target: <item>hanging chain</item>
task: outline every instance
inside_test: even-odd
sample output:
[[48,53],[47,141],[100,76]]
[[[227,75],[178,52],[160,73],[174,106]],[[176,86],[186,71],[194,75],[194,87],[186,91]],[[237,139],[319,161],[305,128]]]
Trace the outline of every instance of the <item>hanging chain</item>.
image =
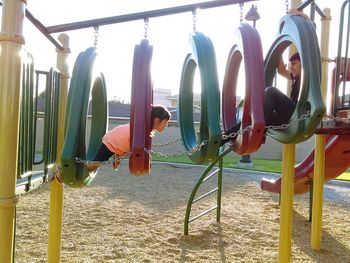
[[289,12],[289,0],[285,0],[286,14],[290,13]]
[[156,144],[152,144],[152,147],[162,147],[171,145],[179,142],[183,140],[182,139],[181,137],[176,139],[175,140],[163,143]]
[[240,21],[242,24],[243,20],[243,16],[244,8],[243,10],[244,4],[245,3],[239,3],[240,9],[239,11],[240,15]]
[[96,49],[98,44],[99,30],[99,26],[94,26],[94,46]]
[[193,17],[192,15],[193,27],[193,31],[196,31],[196,27],[197,17],[197,11],[195,9],[192,11]]
[[223,140],[229,139],[229,138],[233,139],[234,138],[240,134],[242,134],[251,130],[252,130],[252,126],[248,126],[236,132],[234,132],[228,135],[223,134],[222,137]]
[[131,153],[132,152],[129,152],[123,155],[119,156],[114,155],[113,157],[108,160],[104,161],[97,161],[85,160],[78,157],[75,158],[75,162],[78,164],[84,164],[82,165],[91,164],[101,164],[99,165],[108,164],[112,164],[116,162],[116,161],[119,162],[123,159],[130,157]]
[[309,116],[310,118],[310,111],[305,111],[307,112],[302,115],[297,119],[292,122],[278,126],[271,125],[266,127],[268,129],[280,130],[287,129],[289,127],[290,127],[294,126],[297,122],[307,119]]
[[152,155],[160,157],[173,157],[187,155],[192,155],[196,152],[200,151],[206,144],[207,146],[208,140],[204,140],[204,141],[197,145],[193,148],[188,151],[184,152],[168,153],[157,152],[152,150],[147,151]]
[[[193,148],[188,151],[179,152],[173,153],[163,153],[145,149],[145,151],[152,155],[162,157],[173,157],[187,155],[192,155],[197,152],[199,152],[202,148],[208,144],[208,140],[204,140],[199,144],[195,145]],[[116,156],[106,161],[96,161],[84,160],[80,158],[76,157],[76,163],[85,164],[83,165],[90,164],[112,164],[117,161],[120,161],[129,157],[133,153],[129,152],[124,155],[116,157]],[[266,126],[266,129],[281,130],[286,129],[293,126],[298,122],[307,119],[310,115],[310,111],[308,111],[302,115],[297,119],[287,124],[283,124],[279,126],[269,125],[271,126]],[[228,135],[222,135],[222,141],[229,138],[233,139],[240,134],[243,134],[252,130],[252,126],[248,126],[236,132],[234,132]],[[161,144],[153,144],[152,147],[161,147],[166,146],[177,143],[183,139],[179,138],[172,141]],[[344,122],[343,118],[337,118],[343,120]]]
[[[204,141],[192,148],[191,150],[183,152],[171,153],[165,153],[157,152],[150,150],[146,150],[145,148],[145,151],[152,155],[166,157],[171,157],[187,155],[191,155],[201,150],[208,142],[209,141],[205,140]],[[102,165],[107,164],[112,164],[117,161],[121,161],[123,159],[130,157],[132,153],[128,151],[128,153],[122,156],[114,157],[106,161],[95,161],[85,160],[78,157],[75,158],[76,163],[85,165],[90,164],[98,164]],[[159,147],[167,145],[169,145],[169,143],[164,143],[166,144],[162,144],[156,145]],[[177,139],[170,143],[174,143],[180,141]]]
[[[284,124],[277,126],[272,125],[268,126],[266,126],[266,129],[281,130],[287,129],[289,127],[293,126],[298,122],[307,119],[310,115],[310,111],[307,111],[306,113],[302,115],[297,119],[292,122],[285,124]],[[230,138],[232,139],[236,137],[237,135],[242,134],[251,130],[252,130],[252,126],[248,126],[236,132],[232,133],[228,135],[222,135],[222,140]]]
[[[203,142],[197,145],[189,151],[185,152],[169,153],[163,153],[150,150],[148,152],[152,155],[164,157],[172,157],[184,155],[184,154],[191,155],[201,150],[208,142],[208,140],[204,140]],[[279,126],[275,126],[271,125],[266,127],[266,129],[273,129],[282,130],[295,125],[298,122],[307,119],[310,115],[310,111],[307,111],[306,113],[302,115],[297,119],[287,124],[283,124]],[[252,130],[252,126],[248,126],[236,132],[234,132],[228,135],[223,134],[222,136],[222,140],[228,139],[229,138],[233,139],[234,138],[240,134],[243,134]],[[158,145],[159,147],[171,144],[171,143],[175,143],[179,141],[179,139],[173,141],[168,144],[167,143]]]
[[144,38],[147,39],[148,35],[148,29],[149,25],[148,24],[149,20],[150,19],[146,18],[144,20]]

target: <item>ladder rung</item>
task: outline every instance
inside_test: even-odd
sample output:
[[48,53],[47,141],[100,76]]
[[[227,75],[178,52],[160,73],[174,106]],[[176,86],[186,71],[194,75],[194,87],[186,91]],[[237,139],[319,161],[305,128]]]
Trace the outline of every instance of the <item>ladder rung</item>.
[[217,206],[215,206],[211,208],[192,218],[188,220],[190,221],[188,222],[191,222],[201,217],[214,210],[217,209]]
[[219,169],[216,170],[206,177],[204,178],[206,179],[203,179],[202,183],[206,181],[219,172]]
[[194,200],[193,200],[192,204],[198,201],[211,194],[217,191],[218,189],[218,187],[216,187],[216,188],[206,193],[199,197]]

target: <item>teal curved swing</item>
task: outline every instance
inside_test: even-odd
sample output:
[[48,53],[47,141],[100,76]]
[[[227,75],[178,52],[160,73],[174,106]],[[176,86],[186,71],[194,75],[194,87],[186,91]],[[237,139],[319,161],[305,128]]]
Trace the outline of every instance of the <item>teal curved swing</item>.
[[[182,140],[189,157],[194,163],[199,164],[207,163],[215,159],[218,154],[221,139],[220,116],[220,95],[217,72],[215,53],[211,40],[202,33],[198,32],[193,32],[191,36],[191,42],[192,52],[187,55],[184,62],[181,77],[178,108],[178,115]],[[197,139],[194,125],[193,112],[193,88],[194,74],[197,66],[199,70],[201,86],[201,116],[199,138]],[[203,145],[199,150],[193,151],[198,145]]]
[[[324,115],[326,108],[322,96],[320,87],[321,85],[321,57],[316,33],[312,22],[300,16],[284,16],[280,21],[279,35],[272,45],[265,58],[265,75],[266,87],[271,86],[274,78],[278,62],[284,50],[291,44],[295,45],[300,55],[303,72],[301,83],[301,89],[298,102],[289,122],[294,124],[284,129],[275,130],[270,128],[267,130],[267,134],[276,140],[282,143],[298,143],[306,140],[313,135],[319,123]],[[310,113],[307,118],[301,118],[309,109]]]
[[[80,53],[74,65],[71,82],[70,83],[67,105],[65,124],[65,139],[62,151],[61,159],[62,169],[62,176],[63,182],[73,187],[82,187],[91,184],[97,172],[89,172],[83,163],[76,163],[76,158],[92,160],[97,152],[98,148],[101,143],[103,135],[106,133],[108,116],[107,97],[105,80],[102,73],[93,74],[93,65],[97,55],[96,48],[92,47]],[[87,150],[86,147],[86,121],[90,95],[91,90],[92,115],[90,135]]]

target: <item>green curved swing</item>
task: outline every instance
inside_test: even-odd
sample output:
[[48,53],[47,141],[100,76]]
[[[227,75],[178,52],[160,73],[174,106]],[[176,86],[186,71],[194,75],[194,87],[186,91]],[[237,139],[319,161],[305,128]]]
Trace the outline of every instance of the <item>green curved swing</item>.
[[[217,157],[219,150],[221,137],[220,118],[220,95],[217,72],[215,53],[211,40],[202,33],[198,32],[193,32],[190,40],[192,52],[187,55],[184,61],[181,78],[180,87],[178,109],[178,115],[182,140],[189,157],[194,163],[199,164],[207,163],[213,160]],[[197,141],[197,138],[194,125],[193,114],[193,88],[194,74],[197,66],[199,70],[201,86],[201,116],[199,137]],[[198,151],[192,151],[196,146],[204,144]]]
[[[322,96],[320,87],[321,85],[321,57],[316,33],[312,22],[300,16],[291,16],[287,15],[282,18],[280,23],[279,34],[266,55],[265,64],[265,75],[266,87],[272,85],[279,59],[286,48],[292,43],[295,45],[300,55],[303,72],[301,85],[301,89],[298,102],[289,122],[294,124],[284,129],[275,130],[273,129],[268,129],[267,134],[276,140],[282,143],[298,143],[306,140],[314,134],[316,128],[324,115],[326,108]],[[306,113],[310,109],[310,114],[306,119],[301,119],[302,115]]]
[[[89,172],[83,163],[76,163],[76,158],[92,160],[97,152],[102,140],[103,135],[106,133],[108,116],[107,97],[105,80],[102,73],[93,74],[93,65],[97,55],[96,48],[92,47],[80,53],[74,65],[71,82],[70,83],[67,105],[65,124],[65,139],[62,151],[61,159],[62,169],[62,176],[63,182],[73,187],[82,187],[91,184],[97,172]],[[90,95],[90,90],[92,99],[91,104],[92,108],[91,129],[87,150],[86,147],[86,121]]]

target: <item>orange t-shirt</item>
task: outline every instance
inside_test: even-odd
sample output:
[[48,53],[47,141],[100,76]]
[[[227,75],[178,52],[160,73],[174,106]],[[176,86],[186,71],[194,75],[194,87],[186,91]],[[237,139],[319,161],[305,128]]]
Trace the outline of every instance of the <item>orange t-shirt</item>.
[[125,124],[116,127],[106,133],[102,139],[102,141],[111,152],[113,152],[119,156],[124,155],[130,151],[130,124]]

